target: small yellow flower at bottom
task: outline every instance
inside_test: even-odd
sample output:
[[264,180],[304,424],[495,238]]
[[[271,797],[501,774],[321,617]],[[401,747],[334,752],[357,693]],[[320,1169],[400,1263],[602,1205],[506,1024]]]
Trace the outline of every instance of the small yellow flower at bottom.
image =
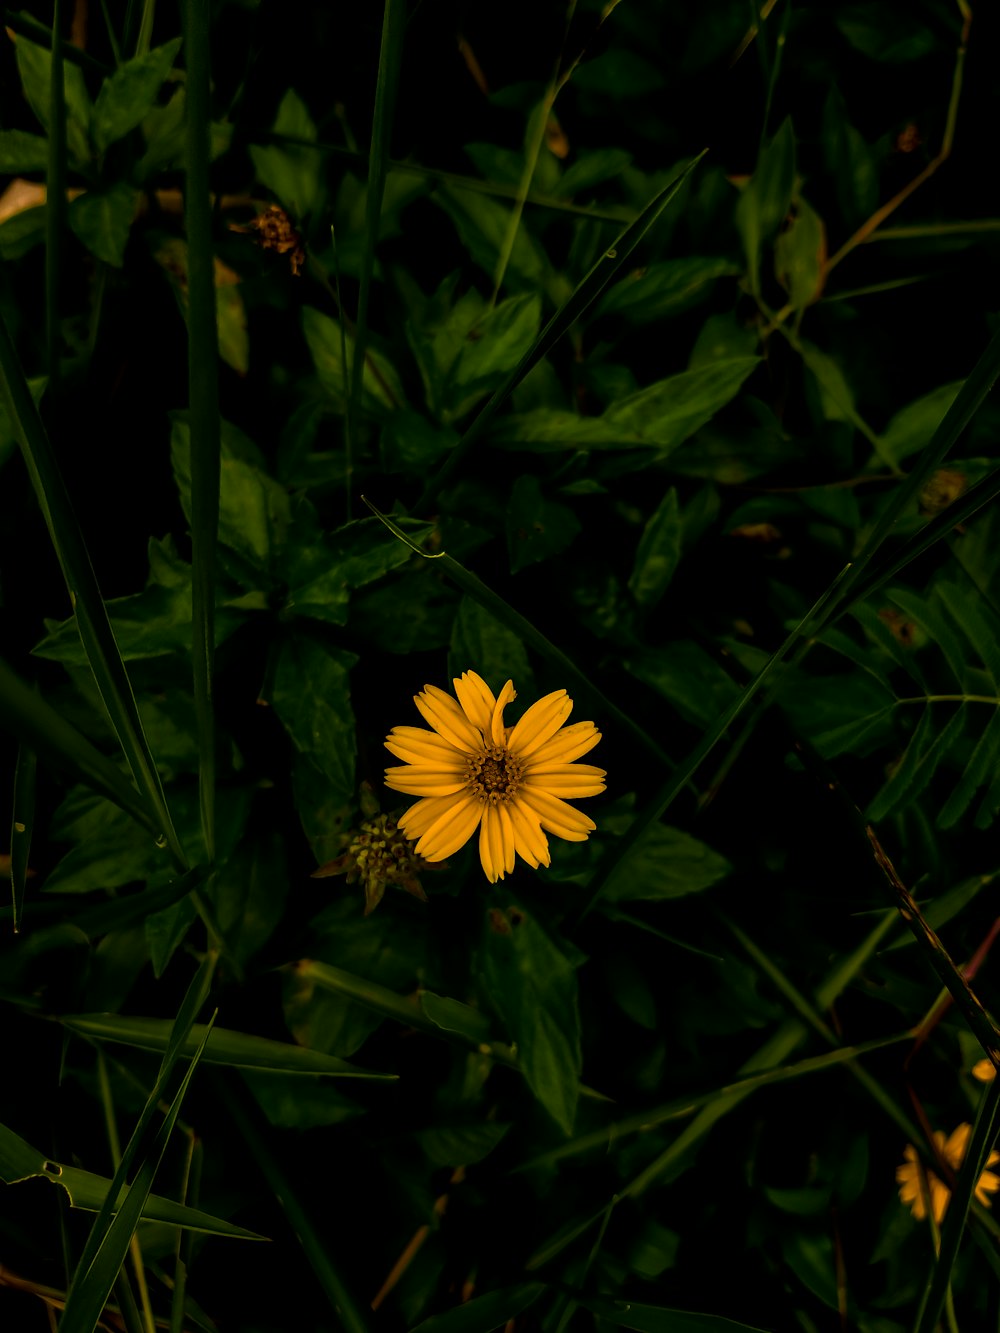
[[[951,1197],[951,1191],[932,1170],[924,1168],[913,1145],[907,1143],[904,1153],[905,1162],[895,1170],[901,1203],[909,1204],[914,1217],[921,1221],[928,1215],[928,1203],[935,1223],[940,1225]],[[933,1137],[938,1153],[957,1173],[965,1156],[971,1129],[970,1123],[962,1123],[947,1139],[942,1131],[935,1131]],[[982,1205],[990,1206],[989,1195],[1000,1191],[1000,1176],[987,1168],[980,1176],[975,1189],[975,1197]],[[985,1166],[991,1167],[1000,1161],[1000,1152],[992,1151]]]
[[491,883],[513,870],[516,854],[534,868],[551,863],[546,832],[569,841],[585,841],[597,825],[567,802],[603,792],[605,770],[573,762],[597,745],[602,735],[592,721],[565,725],[574,705],[564,689],[555,691],[534,702],[514,726],[504,726],[503,711],[517,695],[509,679],[496,697],[477,673],[469,670],[453,681],[456,698],[429,684],[413,701],[432,729],[395,726],[384,744],[404,764],[386,769],[386,783],[391,789],[421,798],[398,819],[399,829],[416,841],[415,852],[429,862],[438,862],[457,852],[478,830],[480,860]]

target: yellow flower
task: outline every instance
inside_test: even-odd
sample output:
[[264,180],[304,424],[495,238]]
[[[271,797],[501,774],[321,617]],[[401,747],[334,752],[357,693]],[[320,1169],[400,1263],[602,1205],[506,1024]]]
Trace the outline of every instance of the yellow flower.
[[[936,1224],[941,1223],[951,1196],[950,1188],[943,1183],[933,1171],[922,1167],[914,1146],[907,1144],[904,1152],[905,1162],[896,1169],[896,1179],[900,1186],[900,1199],[905,1204],[910,1204],[913,1215],[920,1221],[927,1216],[929,1195],[932,1215]],[[947,1139],[942,1131],[935,1131],[933,1137],[938,1154],[957,1172],[965,1156],[971,1129],[970,1123],[962,1123]],[[1000,1176],[986,1168],[980,1176],[975,1189],[975,1197],[983,1205],[990,1206],[989,1195],[1000,1189]],[[986,1163],[988,1169],[1000,1161],[1000,1152],[992,1151]]]
[[483,869],[491,883],[514,869],[515,853],[534,868],[551,864],[546,831],[569,841],[584,841],[597,825],[565,800],[597,795],[605,789],[605,770],[572,762],[596,746],[602,735],[591,721],[565,725],[574,705],[565,690],[556,690],[534,703],[513,727],[504,726],[503,710],[517,695],[509,679],[497,698],[476,672],[468,671],[453,682],[458,701],[430,684],[413,701],[432,729],[395,726],[384,744],[404,765],[386,769],[386,785],[395,790],[422,798],[398,819],[399,828],[416,841],[415,853],[434,863],[454,854],[479,829],[479,850]]
[[996,1070],[991,1060],[985,1057],[976,1062],[971,1071],[972,1075],[978,1080],[984,1082],[988,1082],[993,1080],[996,1074]]

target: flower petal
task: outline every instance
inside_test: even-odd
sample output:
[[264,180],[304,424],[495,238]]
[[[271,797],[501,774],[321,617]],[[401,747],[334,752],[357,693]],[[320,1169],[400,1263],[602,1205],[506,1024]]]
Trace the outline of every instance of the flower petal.
[[562,800],[545,792],[525,785],[520,789],[519,796],[537,815],[542,828],[568,841],[584,841],[597,826],[592,820]]
[[491,724],[491,733],[493,744],[500,746],[505,745],[507,737],[507,730],[504,725],[502,714],[507,704],[511,702],[517,697],[512,680],[508,680],[503,687],[497,699],[492,713]]
[[436,796],[423,798],[407,809],[397,820],[397,826],[404,831],[406,837],[412,840],[419,838],[443,815],[454,809],[457,800],[454,796],[440,797]]
[[573,772],[573,768],[569,765],[569,772],[561,775],[551,774],[536,775],[528,774],[523,780],[526,787],[571,800],[597,795],[605,791],[606,785],[601,778],[596,779],[585,773],[578,774]]
[[601,738],[601,733],[592,721],[582,721],[564,726],[549,740],[540,746],[531,753],[531,763],[569,762],[580,757],[596,746]]
[[[491,883],[503,878],[507,867],[507,850],[505,846],[504,829],[499,808],[488,803],[483,809],[479,843],[480,858],[485,873]],[[513,840],[511,836],[510,854],[511,870],[513,867]]]
[[465,753],[472,753],[482,749],[482,737],[469,721],[456,701],[443,691],[432,685],[426,685],[424,691],[414,697],[415,704],[427,722],[443,737]]
[[470,796],[463,798],[448,798],[449,806],[424,833],[418,842],[415,851],[429,861],[440,861],[446,859],[466,843],[473,834],[481,819],[483,806],[474,798]]
[[508,741],[508,748],[519,758],[524,759],[528,757],[555,734],[571,714],[573,703],[564,689],[550,693],[532,705],[515,725]]
[[508,806],[515,837],[515,850],[520,857],[534,868],[551,863],[547,839],[541,829],[537,814],[516,797]]
[[423,728],[409,727],[394,727],[384,742],[391,753],[407,762],[424,763],[451,763],[463,763],[466,757],[465,753],[436,733]]
[[490,734],[491,719],[496,703],[495,697],[483,679],[474,671],[467,671],[459,678],[453,679],[453,685],[460,704],[468,720],[486,737]]
[[438,772],[408,765],[396,768],[386,768],[385,773],[385,784],[392,789],[407,794],[423,796],[450,796],[466,789],[468,784],[464,775],[451,772]]

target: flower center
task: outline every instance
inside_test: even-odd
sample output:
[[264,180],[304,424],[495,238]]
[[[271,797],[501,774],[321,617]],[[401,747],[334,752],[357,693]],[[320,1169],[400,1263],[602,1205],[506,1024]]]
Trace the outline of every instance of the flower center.
[[469,789],[480,802],[493,805],[509,802],[520,788],[522,773],[521,763],[502,746],[489,745],[478,755],[469,760],[467,768],[467,781]]

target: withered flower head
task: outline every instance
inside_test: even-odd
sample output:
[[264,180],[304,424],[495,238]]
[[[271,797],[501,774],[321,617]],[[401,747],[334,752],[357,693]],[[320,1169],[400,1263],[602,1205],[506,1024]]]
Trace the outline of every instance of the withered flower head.
[[422,901],[427,901],[417,873],[434,868],[413,850],[413,844],[398,828],[394,819],[384,813],[371,818],[363,819],[347,848],[341,855],[313,871],[312,878],[321,878],[344,874],[349,885],[361,880],[365,891],[365,915],[369,915],[379,904],[388,885],[392,884],[403,889]]

